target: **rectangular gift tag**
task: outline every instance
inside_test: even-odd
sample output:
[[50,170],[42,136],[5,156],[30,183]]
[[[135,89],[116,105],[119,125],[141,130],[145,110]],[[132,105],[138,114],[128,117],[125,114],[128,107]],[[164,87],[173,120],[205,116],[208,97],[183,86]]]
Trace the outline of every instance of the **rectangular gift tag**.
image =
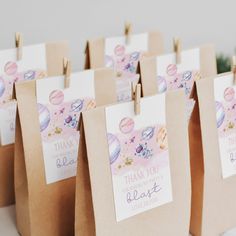
[[10,49],[4,50],[0,52],[0,104],[4,103],[12,99],[13,87],[14,83],[17,82],[27,80],[32,80],[32,79],[45,77],[47,69],[46,52],[45,44],[26,46],[22,48],[22,59],[18,61],[16,59],[16,55],[17,49]]
[[[17,56],[16,55],[17,49],[10,49],[4,50],[0,52],[0,107],[1,117],[0,119],[1,145],[5,145],[14,143],[15,135],[14,131],[16,111],[16,105],[14,102],[10,102],[13,96],[13,89],[14,83],[23,81],[28,80],[32,80],[36,78],[41,78],[46,76],[47,67],[46,54],[46,48],[45,44],[26,46],[22,48],[22,59],[18,61],[16,60]],[[6,125],[6,121],[11,123],[11,127],[8,125]]]
[[129,44],[126,43],[126,36],[121,37],[117,37],[109,38],[105,39],[105,67],[112,68],[116,71],[117,75],[117,97],[118,101],[127,101],[131,100],[131,83],[138,83],[139,77],[137,70],[138,62],[144,53],[148,51],[148,33],[143,33],[145,34],[131,35]]
[[176,56],[174,53],[160,56],[156,58],[156,73],[157,77],[156,81],[159,94],[160,93],[180,88],[183,88],[187,97],[189,97],[191,93],[193,87],[194,81],[196,76],[199,76],[200,68],[200,51],[199,47],[194,49],[187,50],[181,52],[181,63],[176,65]]
[[78,147],[80,135],[78,129],[78,124],[80,117],[80,113],[84,110],[90,109],[95,107],[95,96],[94,73],[93,70],[70,74],[70,87],[64,90],[64,76],[41,80],[37,80],[37,98],[39,117],[41,135],[45,169],[47,184],[59,181],[60,180],[66,179],[76,175]]
[[135,51],[145,52],[148,51],[148,33],[143,33],[141,34],[131,35],[130,37],[130,41],[127,45],[126,41],[126,37],[125,36],[106,38],[105,41],[105,54],[112,57],[114,60],[116,66],[118,62],[118,56],[124,55],[127,54],[127,55],[131,54]]
[[236,135],[235,131],[236,125],[236,103],[235,96],[236,86],[233,85],[234,78],[233,74],[226,74],[226,75],[214,79],[214,94],[215,102],[216,122],[218,134],[218,138],[220,155],[222,170],[222,174],[223,178],[226,178],[236,174]]
[[161,56],[157,57],[156,64],[157,83],[157,87],[158,93],[162,93],[166,91],[169,91],[182,88],[184,89],[187,100],[187,111],[188,119],[190,119],[195,103],[194,99],[190,98],[192,92],[195,79],[200,76],[200,51],[199,47],[194,49],[186,50],[181,53],[181,63],[176,65],[176,56],[174,53]]
[[193,48],[195,49],[186,50],[181,52],[181,61],[178,65],[176,62],[176,54],[174,53],[167,54],[149,58],[143,58],[140,63],[141,75],[141,81],[142,83],[144,96],[160,93],[177,89],[182,87],[185,91],[186,97],[189,98],[191,94],[193,88],[194,80],[199,77],[199,74],[201,70],[201,52],[200,48]]
[[168,146],[166,126],[166,115],[165,94],[148,98],[141,101],[141,109],[143,115],[135,116],[133,103],[126,103],[106,108],[106,122],[110,161],[113,186],[116,215],[117,222],[123,220],[156,207],[172,201],[172,191],[170,171]]
[[141,78],[143,89],[144,97],[148,94],[157,93],[162,93],[167,91],[171,91],[177,89],[184,89],[186,97],[186,107],[188,118],[190,119],[195,103],[195,100],[191,97],[194,83],[195,79],[199,78],[200,74],[201,59],[199,47],[194,49],[186,50],[181,52],[181,63],[177,64],[176,61],[176,54],[174,53],[162,55],[156,57],[143,59],[140,63],[141,69]]
[[16,112],[17,104],[16,100],[13,100],[9,102],[0,106],[0,139],[1,145],[7,145],[15,142],[15,130]]

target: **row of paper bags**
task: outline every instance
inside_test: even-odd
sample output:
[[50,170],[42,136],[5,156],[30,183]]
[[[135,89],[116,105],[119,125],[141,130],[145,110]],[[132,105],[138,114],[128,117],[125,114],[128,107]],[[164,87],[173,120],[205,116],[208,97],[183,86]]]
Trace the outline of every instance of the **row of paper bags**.
[[196,236],[210,236],[222,234],[236,225],[236,206],[234,198],[236,197],[236,135],[235,131],[236,113],[236,103],[234,81],[234,72],[216,76],[216,59],[213,45],[206,45],[182,51],[179,40],[175,42],[175,53],[164,54],[162,36],[158,31],[140,34],[87,41],[86,54],[86,71],[70,73],[70,62],[62,58],[68,57],[68,45],[64,42],[26,46],[17,44],[17,48],[0,51],[0,130],[1,134],[0,161],[0,207],[16,203],[17,229],[22,236],[66,236],[73,235],[90,236],[133,235],[187,236],[189,232]]

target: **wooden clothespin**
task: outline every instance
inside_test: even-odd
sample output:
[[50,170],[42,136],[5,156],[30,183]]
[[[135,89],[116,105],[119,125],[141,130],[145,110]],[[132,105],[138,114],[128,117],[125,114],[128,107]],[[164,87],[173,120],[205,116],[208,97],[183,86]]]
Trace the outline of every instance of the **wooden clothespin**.
[[71,61],[66,58],[63,58],[63,73],[65,77],[65,81],[64,86],[65,88],[69,88],[70,84],[70,80],[71,68]]
[[135,84],[134,81],[131,85],[132,95],[132,100],[134,100],[134,109],[135,115],[139,115],[140,113],[140,107],[141,91],[141,84],[137,83],[139,84]]
[[16,32],[15,35],[15,44],[17,51],[16,50],[17,55],[15,56],[17,56],[17,60],[21,60],[22,59],[22,55],[23,39],[22,34],[18,32]]
[[181,40],[178,38],[174,38],[173,42],[174,50],[174,51],[176,55],[176,64],[180,64],[181,62]]
[[231,68],[233,75],[233,83],[236,84],[236,56],[233,56],[232,59],[232,63]]
[[130,43],[130,39],[132,31],[132,24],[127,22],[125,24],[124,36],[125,34],[125,40],[126,44],[129,44]]

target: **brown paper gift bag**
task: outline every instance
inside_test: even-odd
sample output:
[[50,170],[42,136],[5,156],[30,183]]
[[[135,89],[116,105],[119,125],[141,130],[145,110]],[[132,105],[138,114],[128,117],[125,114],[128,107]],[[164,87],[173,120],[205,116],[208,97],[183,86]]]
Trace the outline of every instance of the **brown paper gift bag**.
[[86,59],[85,68],[97,68],[106,67],[114,69],[116,73],[116,86],[117,102],[131,101],[131,84],[137,84],[139,81],[139,74],[137,74],[138,61],[145,55],[147,56],[158,55],[164,52],[163,45],[163,40],[162,35],[159,31],[150,32],[139,34],[131,34],[118,37],[104,38],[92,40],[88,41],[86,49]]
[[141,236],[145,235],[150,236],[156,235],[167,236],[179,235],[184,236],[188,236],[189,230],[190,209],[191,201],[191,185],[189,155],[187,122],[185,108],[183,91],[167,92],[166,99],[166,111],[169,154],[171,176],[173,196],[173,201],[164,205],[152,209],[136,215],[117,223],[114,204],[113,189],[109,159],[109,154],[107,138],[105,111],[104,107],[99,108],[83,113],[83,119],[82,136],[80,145],[84,148],[79,149],[78,166],[78,170],[76,180],[76,196],[75,219],[75,235],[90,236],[96,235],[101,236],[120,235],[124,236],[133,235]]
[[[191,219],[191,225],[190,229],[192,234],[197,236],[201,234],[199,234],[200,227],[199,225],[201,221],[202,195],[201,195],[203,184],[203,155],[201,134],[201,130],[199,117],[198,102],[198,96],[197,98],[195,83],[194,85],[190,97],[196,101],[189,123],[189,131],[190,153],[191,166],[192,186],[192,196]],[[143,93],[144,96],[156,94],[158,90],[157,86],[156,71],[157,73],[156,62],[156,58],[145,58],[140,62],[141,78]],[[212,76],[217,74],[216,67],[216,59],[214,47],[211,45],[205,45],[200,47],[200,72],[202,77]]]
[[[86,49],[85,54],[86,52],[85,68],[96,68],[105,67],[105,38],[101,38],[99,39],[89,40],[87,43]],[[162,54],[164,50],[164,46],[163,37],[161,33],[157,31],[151,31],[153,32],[148,32],[148,49],[146,53],[146,55],[152,56]]]
[[[15,155],[15,181],[16,201],[17,223],[18,231],[22,236],[63,235],[67,236],[75,234],[74,233],[75,177],[67,179],[47,185],[46,181],[40,131],[39,126],[38,113],[36,103],[36,81],[28,82],[16,84],[16,93],[18,104],[18,110],[16,132]],[[95,98],[97,105],[102,105],[115,101],[115,90],[114,81],[111,79],[113,75],[113,71],[106,69],[95,70],[94,82],[95,80]]]
[[[196,81],[198,101],[199,104],[196,108],[196,113],[200,113],[200,121],[197,115],[192,118],[197,122],[200,122],[201,126],[201,130],[193,126],[191,132],[200,138],[195,147],[196,154],[191,156],[192,161],[193,205],[191,221],[191,233],[196,236],[221,235],[236,226],[235,217],[236,207],[234,199],[236,195],[235,187],[236,177],[232,176],[224,179],[222,176],[222,165],[221,163],[218,136],[216,114],[216,107],[214,95],[214,81],[217,79],[223,80],[222,76],[229,76],[233,77],[232,73],[227,73],[212,77],[210,77]],[[202,143],[199,142],[202,138]]]
[[[14,204],[15,200],[14,191],[14,166],[13,168],[14,162],[14,144],[9,144],[11,145],[1,146],[0,149],[0,203],[0,207],[7,206],[7,205]],[[68,56],[68,46],[66,42],[58,42],[54,43],[48,43],[45,45],[46,49],[47,61],[47,72],[49,76],[62,74],[62,58]]]

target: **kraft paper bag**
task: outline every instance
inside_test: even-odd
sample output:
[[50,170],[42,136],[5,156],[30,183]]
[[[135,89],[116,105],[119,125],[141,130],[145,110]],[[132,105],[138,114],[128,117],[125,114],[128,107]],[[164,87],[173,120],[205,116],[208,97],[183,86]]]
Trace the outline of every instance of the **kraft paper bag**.
[[196,86],[199,106],[197,107],[200,117],[195,116],[195,120],[201,123],[201,129],[195,129],[196,135],[202,137],[202,148],[200,148],[200,143],[196,143],[199,148],[198,155],[191,156],[192,161],[193,193],[193,207],[191,221],[191,233],[197,236],[220,235],[225,235],[228,231],[236,226],[235,218],[236,212],[235,200],[236,193],[235,189],[236,179],[235,153],[236,149],[235,140],[235,92],[234,77],[232,73],[225,73],[217,76],[207,77],[196,82]]
[[[68,56],[68,47],[67,42],[56,42],[54,43],[49,43],[36,45],[26,46],[22,48],[22,59],[19,61],[16,60],[16,49],[12,49],[0,51],[0,57],[4,67],[5,64],[5,70],[3,76],[8,76],[8,79],[14,76],[14,71],[21,69],[18,74],[21,78],[25,70],[24,79],[27,80],[31,80],[33,75],[35,77],[40,77],[40,75],[31,70],[38,69],[44,69],[49,76],[62,74],[62,58]],[[11,127],[12,137],[7,137],[6,141],[8,144],[0,145],[0,207],[6,206],[14,203],[15,199],[14,192],[14,170],[13,166],[14,162],[14,148],[13,141],[10,140],[15,137],[14,132],[15,121],[13,122]],[[6,102],[1,110],[1,122],[6,123],[6,127],[12,123],[8,120],[3,120],[7,113],[2,113],[7,106],[14,102],[15,108],[16,110],[16,104],[15,100],[11,100],[13,101]],[[43,60],[44,68],[34,68],[35,64],[41,64],[36,61],[38,60],[38,52],[41,56],[44,52],[46,58]],[[3,84],[1,79],[1,94],[3,90]],[[8,112],[16,112],[9,109]]]
[[[19,83],[16,86],[16,95],[18,103],[18,108],[16,132],[15,155],[15,178],[16,206],[17,226],[19,233],[23,236],[59,235],[64,236],[74,235],[75,182],[77,152],[79,137],[77,133],[78,117],[80,111],[86,105],[87,109],[93,108],[96,102],[97,106],[115,102],[115,84],[113,78],[113,71],[109,69],[97,69],[70,74],[70,87],[63,90],[64,82],[64,76],[29,82]],[[82,96],[89,96],[82,99],[77,99],[72,103],[65,102],[69,99],[78,94]],[[55,83],[58,88],[52,91],[50,89],[55,88]],[[49,100],[51,105],[45,105]],[[57,137],[60,133],[65,136]],[[63,108],[59,104],[65,104]],[[64,123],[57,123],[57,120]],[[75,154],[75,160],[72,158]]]
[[97,108],[83,113],[83,122],[81,128],[80,146],[84,148],[79,149],[78,162],[78,168],[76,180],[75,234],[79,236],[108,236],[112,235],[123,236],[135,235],[140,236],[145,235],[149,236],[158,235],[163,236],[184,235],[189,236],[189,226],[191,199],[191,187],[189,154],[187,120],[184,102],[184,94],[181,90],[140,99],[140,115],[134,115],[134,102],[121,103],[116,105]]
[[189,119],[189,131],[190,153],[191,166],[192,186],[192,196],[191,219],[191,232],[195,235],[199,235],[199,228],[196,230],[196,224],[201,222],[200,212],[202,200],[201,195],[203,184],[203,157],[202,142],[200,122],[198,106],[198,99],[196,91],[195,80],[199,77],[198,72],[202,78],[217,75],[216,64],[216,58],[214,48],[212,45],[207,45],[197,48],[181,51],[181,63],[176,66],[174,54],[164,55],[159,57],[145,58],[140,62],[141,80],[143,90],[142,91],[144,96],[160,93],[184,87],[187,100],[187,108]]
[[163,53],[164,49],[163,42],[163,38],[161,33],[157,31],[152,31],[154,32],[150,32],[139,34],[131,34],[128,43],[125,36],[106,38],[102,38],[88,41],[86,49],[86,59],[85,68],[99,68],[104,67],[113,68],[116,72],[117,100],[120,101],[131,101],[131,83],[138,83],[140,77],[137,71],[138,62],[144,55],[149,56],[159,55]]

